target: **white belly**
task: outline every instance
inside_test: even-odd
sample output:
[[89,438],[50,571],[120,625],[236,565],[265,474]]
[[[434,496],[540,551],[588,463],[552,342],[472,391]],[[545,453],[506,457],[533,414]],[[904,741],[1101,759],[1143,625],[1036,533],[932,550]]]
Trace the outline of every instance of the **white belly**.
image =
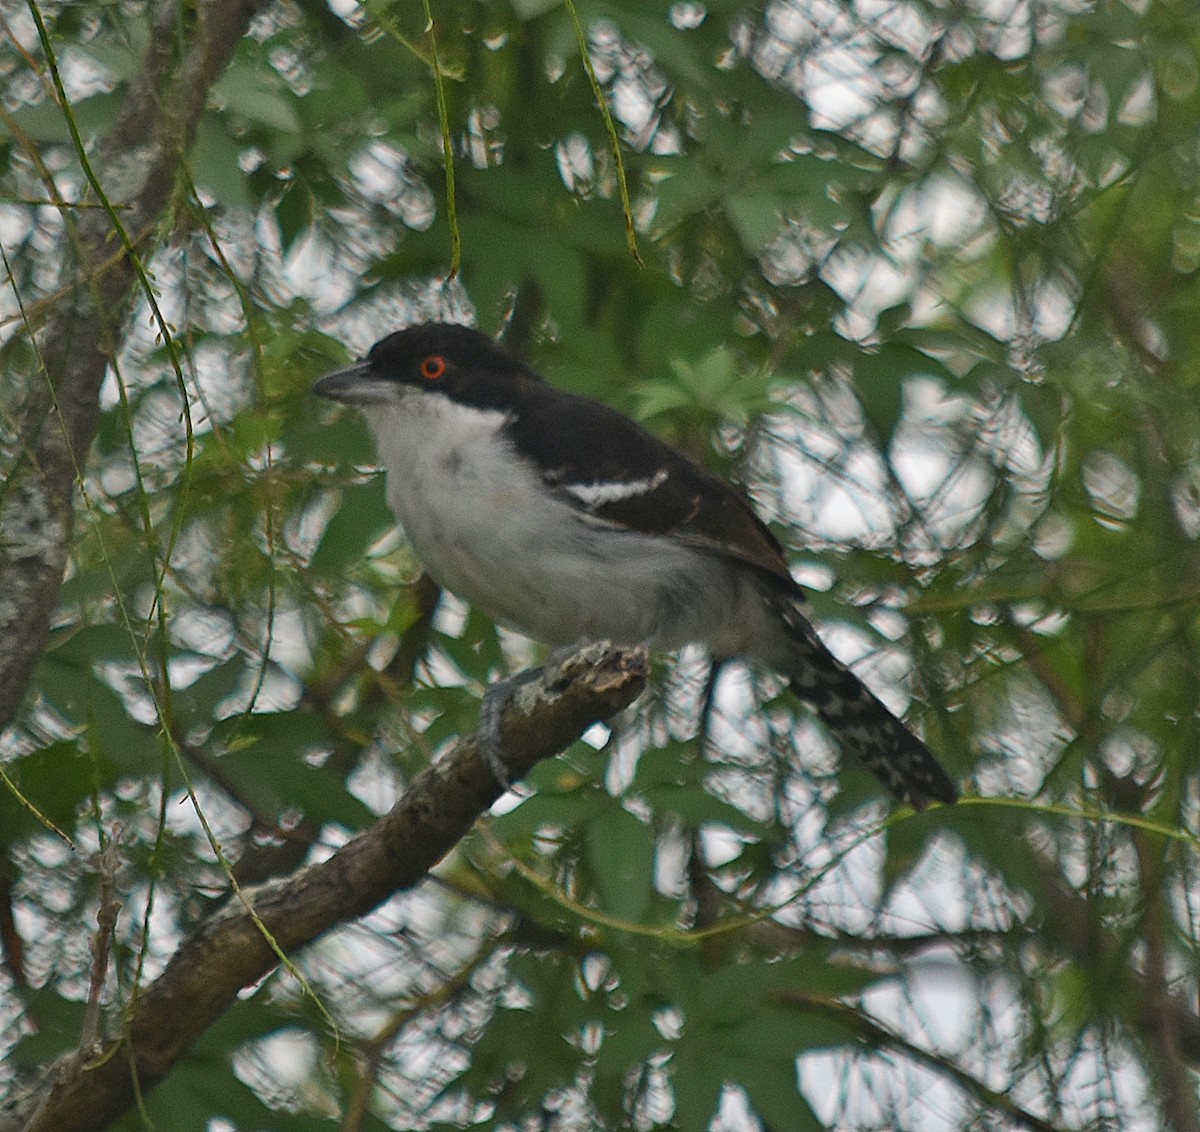
[[566,502],[547,499],[541,480],[504,438],[502,446],[480,444],[481,432],[500,433],[504,413],[452,405],[454,426],[446,433],[446,401],[437,407],[442,444],[431,448],[427,400],[416,394],[399,406],[371,406],[367,413],[387,475],[387,498],[419,558],[437,582],[493,619],[548,645],[569,644],[584,638],[610,640],[620,644],[653,643],[669,649],[693,640],[706,642],[717,655],[747,655],[762,636],[765,610],[761,593],[747,583],[745,570],[733,570],[718,556],[602,526]]

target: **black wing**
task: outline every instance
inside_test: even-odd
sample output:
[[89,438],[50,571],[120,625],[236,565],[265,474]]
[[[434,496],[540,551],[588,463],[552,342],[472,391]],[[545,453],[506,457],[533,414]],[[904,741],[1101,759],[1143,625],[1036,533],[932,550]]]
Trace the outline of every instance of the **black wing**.
[[781,545],[738,490],[702,469],[629,418],[604,405],[541,383],[531,384],[524,390],[519,410],[506,428],[517,449],[537,463],[545,482],[572,505],[599,521],[650,534],[669,535],[696,547],[741,560],[799,592],[788,571]]

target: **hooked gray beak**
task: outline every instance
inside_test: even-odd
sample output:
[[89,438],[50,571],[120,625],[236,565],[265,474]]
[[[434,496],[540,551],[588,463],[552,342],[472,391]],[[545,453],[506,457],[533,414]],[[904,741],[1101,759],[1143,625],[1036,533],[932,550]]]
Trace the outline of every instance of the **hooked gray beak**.
[[312,390],[315,394],[346,403],[362,404],[389,401],[394,398],[396,384],[380,376],[368,361],[361,361],[322,376],[313,385]]

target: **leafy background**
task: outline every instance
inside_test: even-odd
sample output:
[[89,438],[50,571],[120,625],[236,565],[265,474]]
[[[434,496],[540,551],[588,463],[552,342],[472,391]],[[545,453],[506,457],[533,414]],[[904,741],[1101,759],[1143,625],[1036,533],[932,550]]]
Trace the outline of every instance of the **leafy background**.
[[[786,546],[827,640],[926,734],[969,797],[921,816],[895,809],[764,672],[727,671],[701,729],[707,669],[698,654],[664,659],[636,714],[536,770],[426,881],[295,958],[313,993],[283,970],[245,994],[122,1126],[173,1128],[1200,1128],[1196,1103],[1200,453],[1198,330],[1200,14],[1184,0],[959,3],[823,0],[431,3],[432,34],[418,5],[277,0],[255,13],[172,169],[169,207],[149,225],[128,227],[115,174],[105,188],[148,281],[120,318],[91,451],[78,451],[70,562],[27,693],[1,738],[0,1081],[14,1096],[35,1068],[78,1046],[89,995],[116,1037],[126,1009],[229,888],[291,871],[369,826],[439,748],[473,727],[481,687],[536,654],[430,586],[389,518],[362,421],[307,395],[312,380],[402,324],[433,317],[475,322],[567,387],[609,401],[747,488]],[[56,377],[47,321],[95,278],[74,261],[75,220],[99,204],[88,171],[172,9],[118,2],[5,7],[0,125],[0,241],[6,265],[0,454],[10,495],[32,457],[24,407]],[[119,909],[102,984],[91,973],[97,911]],[[169,25],[186,60],[194,18],[181,9]],[[11,560],[28,532],[0,533]]]

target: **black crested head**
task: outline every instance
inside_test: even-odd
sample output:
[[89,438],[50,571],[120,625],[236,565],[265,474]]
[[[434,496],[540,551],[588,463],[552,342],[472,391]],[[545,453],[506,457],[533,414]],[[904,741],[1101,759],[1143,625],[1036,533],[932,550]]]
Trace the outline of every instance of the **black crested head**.
[[395,403],[412,390],[420,390],[464,404],[485,408],[515,409],[533,385],[541,384],[538,374],[483,333],[459,324],[429,323],[413,326],[383,338],[372,347],[365,359],[319,378],[312,390],[318,395],[353,404]]
[[435,390],[456,400],[486,406],[503,397],[513,384],[539,380],[538,375],[519,359],[480,331],[459,324],[427,323],[413,326],[389,335],[375,344],[368,353],[366,363],[377,376],[389,380]]
[[439,352],[459,365],[470,365],[497,371],[524,369],[520,362],[485,334],[466,325],[431,322],[412,326],[388,335],[374,344],[366,359],[379,368],[397,368]]

